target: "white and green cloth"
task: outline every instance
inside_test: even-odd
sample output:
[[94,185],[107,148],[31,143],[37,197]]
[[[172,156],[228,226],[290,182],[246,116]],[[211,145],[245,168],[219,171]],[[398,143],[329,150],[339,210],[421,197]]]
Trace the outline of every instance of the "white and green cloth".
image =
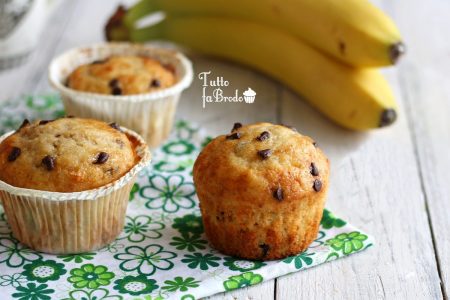
[[[0,205],[0,299],[43,300],[55,299],[112,300],[128,299],[139,300],[172,299],[195,299],[256,284],[364,250],[373,244],[372,238],[325,209],[318,237],[305,252],[282,260],[265,262],[242,260],[222,255],[209,246],[203,231],[198,202],[192,179],[192,166],[199,151],[211,140],[188,122],[178,121],[169,140],[153,153],[153,164],[140,173],[132,190],[123,232],[113,243],[96,252],[71,255],[49,255],[33,251],[20,244],[13,236]],[[37,96],[25,96],[0,106],[0,133],[16,129],[24,119],[50,119],[65,115],[59,97],[52,95]]]

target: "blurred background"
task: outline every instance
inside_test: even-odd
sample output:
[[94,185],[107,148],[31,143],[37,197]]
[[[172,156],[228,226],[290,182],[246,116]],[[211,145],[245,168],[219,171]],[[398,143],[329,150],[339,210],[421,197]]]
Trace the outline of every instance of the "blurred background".
[[[342,260],[256,287],[236,292],[237,298],[252,297],[263,300],[264,295],[273,295],[278,299],[287,299],[294,294],[305,299],[331,297],[338,298],[435,299],[446,298],[450,293],[450,187],[448,183],[450,164],[450,41],[450,2],[445,0],[409,0],[387,1],[371,1],[392,18],[400,31],[407,50],[396,66],[383,68],[382,72],[390,85],[399,107],[397,120],[392,126],[367,132],[350,131],[334,124],[304,101],[303,97],[282,83],[255,70],[230,61],[205,56],[193,51],[186,50],[194,65],[194,84],[183,94],[176,117],[196,122],[214,135],[228,131],[234,122],[268,121],[293,125],[301,132],[314,138],[332,159],[332,184],[328,207],[375,236],[379,245],[368,255],[358,255],[349,260]],[[68,49],[104,41],[104,26],[119,4],[132,5],[136,1],[0,0],[0,69],[0,103],[24,95],[52,92],[47,80],[47,66],[53,58]],[[258,93],[255,104],[214,104],[202,109],[201,82],[197,77],[198,72],[210,71],[230,81],[233,89],[245,90],[249,86]],[[326,82],[317,81],[317,88],[326,88]]]

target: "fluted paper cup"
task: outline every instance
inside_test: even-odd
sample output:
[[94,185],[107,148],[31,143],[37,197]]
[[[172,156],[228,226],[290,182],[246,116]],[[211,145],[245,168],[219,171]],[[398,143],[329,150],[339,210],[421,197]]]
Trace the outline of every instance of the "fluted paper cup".
[[[49,80],[52,86],[60,92],[67,114],[78,117],[99,119],[108,122],[116,122],[141,134],[151,148],[157,147],[167,138],[171,130],[178,101],[183,90],[190,86],[193,77],[192,64],[185,56],[178,52],[170,49],[158,48],[138,44],[122,43],[105,43],[86,47],[77,48],[69,51],[54,59],[49,66]],[[173,86],[160,90],[143,94],[117,96],[115,95],[106,95],[76,91],[65,86],[67,78],[78,66],[107,58],[115,55],[136,55],[150,57],[157,60],[164,65],[169,66],[173,69],[176,77],[176,82]]]
[[[119,179],[107,185],[94,189],[85,191],[68,193],[52,192],[14,187],[0,180],[0,195],[7,219],[15,238],[25,245],[35,250],[48,253],[61,254],[81,253],[99,249],[114,241],[123,229],[126,210],[131,189],[135,181],[137,173],[150,163],[151,156],[147,146],[142,138],[132,131],[122,128],[127,135],[137,141],[136,152],[140,159],[138,163],[123,176]],[[11,132],[0,137],[0,143],[7,137],[14,132]]]

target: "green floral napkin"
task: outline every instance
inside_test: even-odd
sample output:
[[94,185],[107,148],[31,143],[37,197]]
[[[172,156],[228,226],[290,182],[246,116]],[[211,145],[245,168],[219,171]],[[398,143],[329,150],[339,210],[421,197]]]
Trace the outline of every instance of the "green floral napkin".
[[[267,280],[307,268],[363,250],[372,245],[372,238],[325,210],[319,234],[307,251],[283,260],[266,262],[242,260],[222,255],[210,247],[203,233],[203,228],[192,178],[192,165],[201,148],[211,139],[199,133],[198,129],[183,121],[178,121],[169,140],[159,149],[153,152],[153,165],[140,173],[131,193],[124,230],[115,242],[96,252],[71,255],[49,255],[32,251],[19,243],[11,233],[2,209],[0,213],[0,299],[40,300],[56,299],[111,300],[127,299],[140,300],[169,299],[195,299],[260,283]],[[58,97],[53,95],[23,97],[0,106],[0,133],[16,129],[24,118],[35,119],[49,119],[64,115],[63,107]]]

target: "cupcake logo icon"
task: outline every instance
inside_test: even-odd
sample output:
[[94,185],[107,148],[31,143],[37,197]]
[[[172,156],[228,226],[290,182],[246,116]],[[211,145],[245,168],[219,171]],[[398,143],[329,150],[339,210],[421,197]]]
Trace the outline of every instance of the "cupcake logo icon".
[[256,92],[249,87],[248,88],[247,90],[243,92],[244,99],[246,103],[253,103],[255,99],[256,95]]

